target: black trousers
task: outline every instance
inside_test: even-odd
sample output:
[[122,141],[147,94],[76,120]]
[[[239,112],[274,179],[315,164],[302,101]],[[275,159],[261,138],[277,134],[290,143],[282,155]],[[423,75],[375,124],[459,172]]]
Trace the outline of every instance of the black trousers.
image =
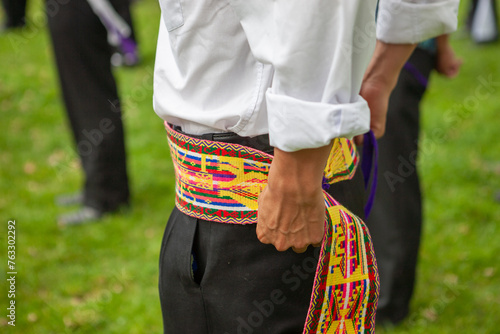
[[[417,261],[420,242],[422,221],[422,204],[420,186],[416,163],[418,150],[419,128],[419,105],[426,88],[413,74],[406,70],[402,70],[397,85],[390,98],[385,136],[379,140],[379,162],[378,185],[374,205],[370,216],[366,221],[371,234],[377,260],[381,285],[377,315],[377,321],[390,321],[396,323],[404,319],[409,314],[409,305],[414,289]],[[423,77],[428,78],[434,66],[434,56],[424,50],[416,49],[409,61]]]
[[11,28],[16,27],[20,27],[25,25],[26,5],[27,0],[2,0],[2,3],[5,10],[7,20],[4,27]]
[[[167,224],[162,243],[160,258],[159,288],[165,334],[251,334],[296,334],[302,332],[310,300],[313,281],[320,248],[310,247],[304,254],[297,254],[292,251],[278,252],[273,246],[260,243],[256,237],[255,224],[247,225],[236,225],[205,221],[190,217],[174,209]],[[362,215],[364,203],[363,179],[360,170],[352,180],[332,185],[330,189],[335,198],[356,214]]]
[[[84,204],[105,212],[114,210],[120,205],[129,201],[129,190],[121,109],[115,80],[113,76],[110,61],[112,50],[107,41],[107,31],[92,10],[86,0],[69,0],[54,7],[54,2],[47,2],[47,17],[65,105],[70,125],[85,175],[84,196]],[[131,24],[128,0],[111,0],[112,4],[120,15]]]

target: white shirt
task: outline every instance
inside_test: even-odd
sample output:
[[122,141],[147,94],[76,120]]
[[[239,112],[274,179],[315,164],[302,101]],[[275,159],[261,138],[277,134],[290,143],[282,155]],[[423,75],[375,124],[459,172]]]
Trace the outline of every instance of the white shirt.
[[380,0],[377,25],[375,21],[376,0],[159,0],[162,11],[155,67],[154,90],[154,110],[162,119],[182,127],[184,132],[195,135],[212,132],[234,132],[242,136],[253,136],[269,133],[271,145],[286,151],[320,147],[328,144],[335,137],[351,137],[369,131],[370,115],[367,103],[359,94],[362,78],[374,48],[375,37],[387,43],[414,43],[455,30],[457,23],[458,0]]

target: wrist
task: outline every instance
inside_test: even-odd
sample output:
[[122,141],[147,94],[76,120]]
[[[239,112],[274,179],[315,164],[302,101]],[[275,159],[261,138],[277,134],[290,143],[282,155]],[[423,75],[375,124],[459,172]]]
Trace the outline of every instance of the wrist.
[[275,190],[300,193],[305,196],[307,196],[321,190],[324,170],[330,151],[331,145],[313,149],[306,149],[294,152],[286,152],[275,148],[274,156],[269,175],[268,182],[269,187]]
[[363,81],[375,84],[382,89],[392,91],[396,84],[401,70],[407,60],[415,48],[416,44],[391,44],[380,41],[377,41],[376,47],[373,55],[364,77]]

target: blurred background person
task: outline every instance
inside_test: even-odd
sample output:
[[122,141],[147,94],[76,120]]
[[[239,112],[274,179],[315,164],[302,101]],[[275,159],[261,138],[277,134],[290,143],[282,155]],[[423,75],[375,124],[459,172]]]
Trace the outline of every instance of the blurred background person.
[[470,4],[470,8],[467,19],[466,26],[472,39],[477,43],[490,43],[498,40],[498,19],[496,9],[496,0],[472,0]]
[[397,324],[407,317],[414,288],[422,224],[422,202],[419,178],[416,164],[418,152],[420,125],[420,103],[427,88],[429,77],[434,70],[440,74],[450,78],[457,75],[462,61],[456,57],[448,41],[448,35],[443,35],[419,44],[401,72],[396,86],[390,97],[387,118],[386,131],[383,137],[378,140],[379,152],[378,184],[374,203],[371,213],[366,222],[371,233],[378,265],[381,285],[377,314],[377,323],[388,324]]
[[[68,0],[68,2],[60,5],[57,11],[51,11],[50,2],[47,2],[48,23],[64,101],[71,129],[84,173],[84,185],[83,192],[59,197],[57,201],[60,205],[81,204],[81,208],[77,211],[62,215],[58,219],[59,225],[69,225],[80,224],[100,219],[104,214],[116,211],[123,207],[128,207],[130,196],[121,108],[115,79],[112,72],[111,57],[115,49],[109,42],[109,27],[103,26],[102,17],[97,17],[95,7],[91,7],[87,0]],[[129,0],[111,0],[110,3],[116,12],[129,26],[134,41]]]
[[6,16],[6,20],[2,27],[2,30],[6,30],[15,28],[24,27],[26,23],[25,17],[26,13],[26,8],[27,0],[2,0],[2,4],[5,11]]

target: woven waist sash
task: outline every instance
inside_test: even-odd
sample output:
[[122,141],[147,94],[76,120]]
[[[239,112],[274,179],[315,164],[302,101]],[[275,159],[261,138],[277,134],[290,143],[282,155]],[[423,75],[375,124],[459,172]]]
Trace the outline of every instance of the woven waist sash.
[[[372,244],[367,228],[361,220],[341,205],[324,191],[326,209],[325,236],[321,246],[310,303],[303,334],[322,333],[375,333],[375,312],[378,296],[378,276]],[[165,123],[176,174],[176,206],[181,212],[196,218],[224,223],[241,224],[257,223],[257,199],[267,182],[267,177],[273,156],[258,150],[239,145],[193,138],[174,131],[169,125]],[[325,180],[331,183],[352,177],[357,163],[356,149],[350,140],[336,138],[325,172]]]

